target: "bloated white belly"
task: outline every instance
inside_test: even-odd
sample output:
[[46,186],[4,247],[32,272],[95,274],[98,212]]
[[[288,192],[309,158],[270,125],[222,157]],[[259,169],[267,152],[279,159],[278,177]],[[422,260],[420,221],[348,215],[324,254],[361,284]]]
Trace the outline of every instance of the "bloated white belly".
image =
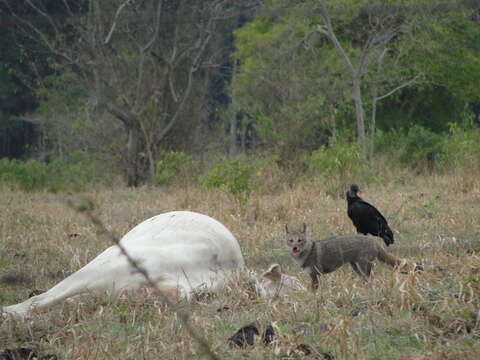
[[[127,251],[149,274],[162,291],[177,290],[180,295],[188,298],[193,291],[199,288],[209,291],[215,291],[233,271],[240,269],[245,265],[237,240],[223,224],[208,216],[188,211],[175,211],[158,215],[144,221],[132,229],[121,239],[121,243]],[[89,263],[44,293],[19,304],[2,308],[2,313],[23,316],[34,310],[46,308],[72,296],[88,292],[108,291],[112,293],[141,287],[145,283],[143,277],[137,273],[132,273],[132,268],[116,246],[112,246],[100,254]]]

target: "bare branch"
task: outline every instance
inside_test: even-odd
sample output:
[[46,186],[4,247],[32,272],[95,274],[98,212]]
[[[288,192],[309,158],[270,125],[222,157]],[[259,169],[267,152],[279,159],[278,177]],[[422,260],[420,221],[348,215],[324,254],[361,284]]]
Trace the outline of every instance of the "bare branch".
[[362,74],[363,72],[364,67],[366,64],[368,56],[373,45],[373,42],[371,38],[367,39],[366,43],[362,50],[360,57],[360,58],[357,69],[358,74]]
[[158,3],[156,14],[155,28],[154,33],[152,37],[148,43],[141,49],[142,52],[146,52],[154,43],[158,38],[160,29],[160,19],[162,8],[163,0],[159,0]]
[[177,95],[173,81],[173,73],[174,73],[171,65],[169,63],[169,74],[168,78],[169,88],[174,102],[178,102],[178,95]]
[[[175,103],[178,102],[178,96],[175,88],[173,79],[174,73],[174,69],[176,68],[177,64],[181,62],[181,61],[187,53],[188,49],[180,53],[180,56],[177,57],[178,46],[177,45],[178,41],[179,29],[179,24],[176,24],[175,27],[173,39],[172,52],[169,60],[165,60],[168,65],[168,84],[170,92]],[[184,6],[184,2],[183,0],[180,3],[178,12]]]
[[331,22],[330,13],[326,4],[324,0],[316,0],[320,3],[322,16],[325,21],[325,25],[321,26],[317,26],[317,32],[327,36],[332,42],[334,46],[340,54],[345,62],[353,77],[358,77],[358,70],[354,66],[349,57],[340,43],[334,32],[333,27]]
[[[162,130],[159,134],[156,140],[156,143],[160,142],[171,129],[178,119],[185,106],[186,102],[190,95],[192,86],[194,73],[198,70],[200,60],[203,55],[205,50],[211,39],[213,32],[213,28],[216,21],[215,15],[219,12],[224,3],[223,1],[219,1],[214,6],[205,31],[207,35],[202,39],[201,37],[194,47],[197,48],[197,52],[191,64],[188,75],[187,85],[181,97],[181,100],[174,114],[167,125]],[[172,94],[176,95],[173,86],[170,78],[170,87]]]
[[386,46],[380,54],[377,61],[377,74],[380,74],[382,69],[383,63],[384,58],[389,50]]
[[153,34],[151,38],[140,50],[140,58],[138,68],[138,73],[136,91],[135,104],[140,100],[142,87],[144,83],[144,69],[145,59],[146,53],[158,38],[160,26],[160,19],[163,1],[164,0],[160,0],[158,3],[157,9],[155,17],[155,29]]
[[127,0],[118,7],[114,17],[112,25],[108,34],[106,38],[105,39],[104,44],[107,45],[110,41],[114,31],[115,31],[117,24],[118,19],[120,15],[123,10],[131,1],[132,0]]
[[74,17],[72,16],[76,16],[75,15],[72,10],[67,0],[63,0],[64,5],[68,12],[69,16]]
[[56,35],[59,36],[59,30],[56,25],[51,16],[50,16],[45,12],[33,3],[32,2],[31,0],[26,0],[27,4],[33,9],[36,11],[47,20],[50,24],[50,25],[55,32]]
[[393,89],[387,93],[383,95],[376,98],[377,102],[378,101],[382,100],[392,95],[403,88],[408,86],[416,82],[421,76],[421,74],[420,74],[418,75],[417,75],[413,78],[402,84]]
[[26,116],[25,115],[21,116],[11,116],[13,115],[9,116],[9,120],[17,121],[21,121],[26,122],[33,124],[41,124],[42,122],[39,116],[34,115]]
[[120,120],[128,127],[133,125],[134,123],[134,117],[133,115],[128,113],[122,109],[115,105],[109,102],[105,102],[107,103],[100,103],[99,106],[104,106],[110,114],[111,114]]
[[[7,7],[12,17],[14,17],[18,22],[18,23],[31,30],[39,38],[36,38],[30,34],[26,30],[22,28],[22,29],[29,38],[35,41],[41,39],[40,42],[45,46],[53,53],[62,57],[70,61],[72,60],[64,53],[59,51],[54,45],[45,35],[38,27],[34,25],[33,21],[30,21],[18,15],[11,6],[9,2],[5,0],[3,0],[4,5]],[[28,3],[34,10],[39,12],[42,16],[50,22],[53,20],[39,9],[28,2]]]
[[316,31],[326,36],[330,39],[330,34],[325,25],[317,25]]

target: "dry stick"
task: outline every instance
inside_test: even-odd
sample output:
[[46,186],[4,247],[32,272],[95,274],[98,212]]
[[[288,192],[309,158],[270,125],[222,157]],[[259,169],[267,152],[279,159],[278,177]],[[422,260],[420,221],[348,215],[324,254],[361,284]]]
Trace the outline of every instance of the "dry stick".
[[[89,199],[67,199],[67,204],[76,211],[84,214],[97,228],[102,233],[106,235],[120,250],[134,270],[141,274],[149,285],[159,293],[162,302],[173,308],[174,304],[159,288],[144,268],[133,258],[130,255],[123,246],[115,235],[107,229],[100,219],[96,217],[92,214],[93,204]],[[197,334],[191,326],[186,313],[177,309],[178,310],[173,310],[179,317],[190,335],[203,349],[210,359],[215,360],[221,360],[218,356],[214,354],[209,344],[201,335]]]
[[390,219],[394,218],[396,221],[399,214],[403,207],[409,199],[405,199],[400,205],[397,209],[397,210],[392,213],[390,213],[389,217]]

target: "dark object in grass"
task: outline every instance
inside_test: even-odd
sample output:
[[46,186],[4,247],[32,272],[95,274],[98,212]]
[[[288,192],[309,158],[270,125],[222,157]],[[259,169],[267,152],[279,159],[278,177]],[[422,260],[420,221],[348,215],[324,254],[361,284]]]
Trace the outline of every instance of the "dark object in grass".
[[230,310],[230,307],[226,305],[224,306],[223,306],[219,308],[217,308],[216,312],[217,310],[217,312],[221,312]]
[[35,289],[33,290],[29,293],[28,298],[30,298],[41,294],[45,292],[45,290]]
[[[423,264],[419,263],[415,263],[412,271],[415,272],[420,272],[424,271],[424,267]],[[404,266],[400,271],[400,273],[404,274],[408,274],[409,272],[408,266]]]
[[265,329],[262,336],[263,341],[264,345],[268,345],[274,341],[276,336],[274,328],[272,325],[268,325]]
[[33,359],[37,359],[38,357],[36,353],[32,350],[27,348],[20,348],[16,349],[6,349],[2,352],[0,352],[0,360],[14,360]]
[[27,348],[19,348],[15,349],[6,349],[0,353],[0,360],[58,360],[57,356],[52,354],[48,354],[43,356],[39,356],[34,350]]
[[311,346],[307,344],[299,344],[296,349],[296,351],[303,353],[303,355],[307,356],[311,356],[316,359],[325,360],[335,360],[335,358],[332,354],[324,352],[320,352]]
[[9,286],[16,285],[27,284],[32,282],[32,281],[31,277],[23,273],[19,272],[12,272],[4,275],[0,277],[0,284],[11,285]]
[[[235,346],[243,348],[254,345],[256,337],[260,336],[260,326],[258,322],[254,322],[250,324],[241,328],[232,336],[227,340],[231,346]],[[273,325],[268,325],[265,329],[262,334],[262,340],[264,345],[267,345],[274,341],[275,335],[275,331]]]
[[358,232],[364,235],[371,234],[371,235],[381,237],[387,246],[388,246],[394,243],[394,236],[392,231],[389,226],[387,221],[383,215],[372,205],[362,199],[358,194],[360,190],[357,184],[352,184],[349,190],[347,191],[346,196],[348,207],[347,212],[349,217],[352,221]]
[[424,267],[423,264],[419,263],[416,263],[413,271],[416,272],[424,271]]
[[252,346],[255,341],[255,336],[259,336],[258,323],[254,322],[254,323],[248,325],[241,328],[232,336],[228,340],[231,346],[236,346],[244,348],[248,345]]

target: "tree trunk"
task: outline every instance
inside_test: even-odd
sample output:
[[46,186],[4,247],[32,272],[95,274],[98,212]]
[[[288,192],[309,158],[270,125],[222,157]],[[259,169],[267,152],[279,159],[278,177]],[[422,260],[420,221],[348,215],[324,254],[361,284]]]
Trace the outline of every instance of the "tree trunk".
[[128,136],[127,151],[127,187],[135,187],[139,185],[139,176],[138,165],[140,149],[140,143],[141,131],[135,126],[129,126],[127,129]]
[[156,169],[156,160],[151,147],[150,146],[146,146],[146,149],[148,158],[149,176],[152,180],[155,175]]
[[246,144],[247,130],[247,126],[246,124],[242,122],[241,135],[241,149],[243,154],[246,154]]
[[[230,137],[229,146],[229,157],[235,157],[237,153],[237,108],[235,104],[235,99],[231,94],[230,98],[229,111],[228,113],[230,118],[229,125],[230,126],[229,133]],[[232,74],[232,81],[237,73],[238,61],[234,59],[233,63]]]
[[370,130],[369,149],[369,158],[371,158],[372,157],[374,153],[375,143],[376,121],[377,100],[376,99],[377,91],[374,91],[374,96],[372,102],[371,126]]
[[361,83],[359,77],[354,77],[353,82],[353,94],[355,103],[355,107],[357,128],[358,139],[362,156],[365,158],[366,156],[365,130],[364,115],[364,111],[361,94]]
[[373,80],[372,89],[372,105],[371,120],[370,129],[369,142],[368,157],[371,158],[373,157],[375,145],[376,120],[377,106],[378,93],[379,87],[379,83],[378,79]]
[[236,111],[233,110],[230,114],[230,129],[229,134],[230,132],[229,151],[229,157],[233,158],[234,157],[236,156],[237,152],[236,141],[237,143],[237,116]]

